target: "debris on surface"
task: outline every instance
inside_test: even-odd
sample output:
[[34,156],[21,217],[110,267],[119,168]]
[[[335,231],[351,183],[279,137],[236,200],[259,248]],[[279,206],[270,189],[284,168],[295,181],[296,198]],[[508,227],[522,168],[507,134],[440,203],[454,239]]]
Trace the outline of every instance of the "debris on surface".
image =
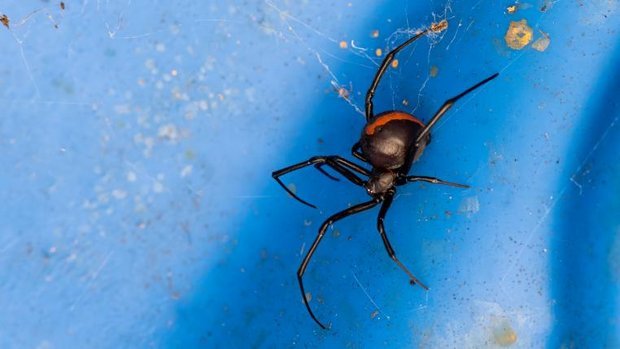
[[4,14],[0,14],[0,23],[2,23],[8,30],[9,28],[9,26],[10,20],[8,16]]
[[540,9],[541,12],[545,12],[551,9],[552,8],[555,1],[551,0],[544,0],[543,3],[543,4]]
[[493,338],[494,342],[500,346],[505,347],[511,346],[512,344],[516,343],[517,339],[517,335],[514,329],[510,325],[507,321],[503,321],[503,322],[497,325],[497,327],[493,328]]
[[511,21],[508,29],[505,35],[505,41],[508,47],[517,50],[521,50],[530,43],[533,37],[533,31],[531,27],[527,24],[527,20],[524,19],[520,21]]
[[518,8],[518,6],[516,5],[511,5],[506,8],[506,13],[511,14],[513,14],[517,12]]
[[545,51],[548,47],[550,43],[550,38],[548,34],[544,32],[539,30],[540,34],[541,33],[542,37],[538,38],[532,45],[532,48],[540,52],[541,52]]
[[431,26],[431,30],[436,33],[438,33],[447,29],[448,27],[448,21],[444,19],[444,20],[441,21],[437,23],[432,23]]
[[518,11],[528,9],[532,7],[532,5],[528,3],[519,3],[518,1],[511,5],[506,7],[506,13],[509,14],[514,14]]
[[439,70],[437,66],[431,66],[430,71],[430,76],[432,77],[436,77],[438,74]]

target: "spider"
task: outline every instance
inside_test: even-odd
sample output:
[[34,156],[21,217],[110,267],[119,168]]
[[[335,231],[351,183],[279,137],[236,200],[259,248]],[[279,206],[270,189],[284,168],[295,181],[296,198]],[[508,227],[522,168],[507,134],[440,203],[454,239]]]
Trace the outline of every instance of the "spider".
[[436,123],[459,99],[498,76],[498,72],[492,75],[444,102],[427,124],[407,112],[392,110],[375,115],[373,111],[373,98],[379,82],[397,53],[433,29],[432,27],[415,35],[394,49],[386,55],[375,76],[365,98],[365,112],[366,122],[359,141],[353,145],[351,152],[353,157],[372,166],[370,170],[340,156],[314,156],[307,160],[273,172],[272,176],[288,194],[303,204],[316,208],[316,206],[300,198],[281,181],[281,176],[311,165],[327,177],[334,180],[339,180],[324,170],[322,166],[327,166],[355,185],[365,188],[371,199],[334,214],[323,222],[313,243],[304,258],[297,272],[297,278],[305,306],[310,316],[322,329],[327,329],[315,316],[308,302],[303,285],[303,276],[311,259],[329,226],[341,219],[370,209],[381,203],[377,221],[377,227],[388,255],[407,275],[411,285],[417,284],[427,291],[428,287],[418,280],[397,257],[385,231],[384,220],[396,193],[396,187],[415,182],[425,182],[469,189],[467,185],[445,181],[434,177],[408,175],[411,166],[422,154],[425,148],[431,142],[430,130]]

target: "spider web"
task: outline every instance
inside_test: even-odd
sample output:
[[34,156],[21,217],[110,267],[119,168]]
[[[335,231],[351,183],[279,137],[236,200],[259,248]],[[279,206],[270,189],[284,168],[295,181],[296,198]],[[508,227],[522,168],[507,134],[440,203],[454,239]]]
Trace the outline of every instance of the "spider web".
[[[91,166],[96,178],[91,196],[82,197],[84,201],[68,203],[70,211],[84,217],[65,223],[55,221],[56,227],[43,227],[59,236],[63,230],[76,232],[75,238],[67,243],[69,250],[62,259],[62,266],[44,275],[45,283],[61,278],[61,272],[75,278],[77,292],[66,308],[76,313],[93,303],[93,291],[121,269],[117,261],[126,251],[118,251],[105,239],[116,233],[134,242],[132,233],[149,232],[164,242],[154,247],[163,249],[169,232],[180,231],[184,246],[200,243],[199,236],[192,235],[191,223],[198,225],[191,213],[193,208],[205,204],[224,218],[236,208],[217,209],[203,199],[209,195],[214,168],[195,162],[197,146],[188,141],[191,131],[214,138],[238,136],[228,126],[266,95],[251,86],[242,89],[244,79],[236,73],[242,68],[230,62],[215,49],[204,55],[195,54],[201,45],[189,44],[185,47],[174,47],[173,40],[161,42],[162,36],[192,33],[197,37],[213,35],[222,38],[249,22],[275,41],[278,50],[301,45],[313,60],[306,63],[320,68],[327,77],[322,82],[351,112],[345,116],[363,118],[364,100],[369,81],[342,74],[342,67],[350,66],[372,77],[387,52],[431,23],[447,20],[451,30],[430,34],[398,55],[399,69],[389,68],[379,87],[380,94],[387,95],[392,109],[404,109],[411,113],[426,112],[424,101],[441,102],[446,98],[426,93],[435,81],[429,71],[439,54],[449,51],[475,31],[477,24],[475,18],[461,17],[454,13],[450,1],[422,20],[410,18],[410,10],[404,2],[404,19],[383,18],[366,32],[353,34],[330,19],[311,19],[286,1],[265,0],[258,3],[257,7],[225,8],[213,17],[187,14],[180,22],[157,17],[147,26],[134,28],[129,18],[143,9],[133,0],[119,2],[84,0],[66,5],[78,14],[93,12],[103,18],[100,33],[111,41],[124,41],[138,44],[152,41],[152,52],[145,54],[139,73],[127,75],[136,80],[134,88],[125,91],[112,86],[107,89],[65,98],[52,98],[39,66],[32,63],[45,54],[32,50],[37,43],[41,27],[61,33],[67,19],[66,12],[53,2],[40,2],[36,8],[12,16],[5,51],[13,54],[24,72],[23,79],[29,81],[32,95],[24,94],[25,86],[5,86],[12,94],[1,99],[11,111],[19,108],[39,110],[42,114],[57,108],[71,106],[72,113],[87,110],[101,118],[100,150],[107,158]],[[536,239],[571,185],[581,190],[580,174],[601,143],[617,128],[617,116],[606,127],[586,155],[564,181],[562,189],[542,194],[546,198],[530,211],[539,213],[520,240],[517,253],[501,276],[502,283],[510,278],[524,261],[524,254],[535,245]],[[429,295],[418,307],[394,311],[380,301],[378,282],[365,280],[355,267],[349,273],[359,291],[386,319],[429,308]],[[271,196],[255,194],[250,187],[225,187],[228,196],[241,203],[260,200],[272,200]],[[167,296],[174,298],[179,289],[187,289],[191,283],[181,275],[167,270],[165,274]],[[43,190],[49,198],[68,180],[50,170],[33,171],[50,182]],[[179,222],[166,221],[165,213],[170,207],[154,212],[152,206],[158,196],[181,205],[171,209],[181,212]],[[420,82],[411,94],[404,95],[402,77],[405,71],[421,71]],[[236,247],[236,237],[223,229],[209,234],[208,238],[229,249]],[[480,91],[474,91],[454,107],[434,129],[439,130],[472,101]],[[201,60],[197,66],[186,69],[192,77],[176,84],[179,72],[172,68],[184,60]],[[70,82],[81,77],[73,67],[67,65],[64,77],[57,79],[58,87],[70,90]],[[19,234],[13,234],[1,240],[3,254],[21,248]],[[513,66],[530,52],[524,51],[508,57],[499,68],[500,73],[510,73]],[[49,264],[64,251],[54,239],[43,249]],[[207,117],[213,129],[192,129],[191,122]],[[118,171],[108,171],[106,161],[114,161],[116,153],[124,166]],[[518,319],[519,314],[488,303],[486,308]],[[229,171],[253,177],[247,170],[255,165],[250,161],[242,166]],[[283,90],[270,93],[276,97],[266,103],[277,106],[287,93]],[[59,44],[68,57],[74,55],[72,39]],[[176,159],[165,164],[165,170],[151,167],[160,158]],[[546,17],[544,13],[531,24],[535,31],[542,28]],[[139,89],[150,85],[154,93],[140,100]],[[494,156],[499,160],[510,161],[502,147],[498,147]],[[100,242],[102,251],[87,254],[92,241]],[[177,51],[169,56],[173,64],[157,59],[157,55]],[[185,202],[170,195],[176,190],[184,192]],[[114,143],[124,139],[132,139],[131,145],[118,146]],[[16,136],[9,134],[0,145],[11,144]],[[75,150],[63,146],[57,152],[68,155]],[[226,163],[228,159],[224,156],[213,158],[213,163]],[[138,154],[122,154],[133,147],[139,149]],[[111,216],[117,223],[108,225],[102,221]],[[377,39],[368,37],[373,30],[380,31]],[[473,13],[484,1],[479,1],[471,7]],[[451,251],[447,251],[446,260],[456,258]],[[502,292],[508,300],[512,290],[507,289]],[[229,72],[230,76],[220,77],[219,71]],[[37,284],[37,289],[43,293],[48,289]],[[256,155],[251,149],[244,149],[245,154]],[[264,127],[258,122],[245,127]],[[123,216],[123,211],[130,212],[131,220]],[[17,164],[24,167],[25,159],[18,159]],[[140,56],[145,51],[127,51]],[[144,287],[134,280],[136,290]],[[459,328],[449,332],[458,337]],[[563,2],[554,2],[553,7],[563,6]],[[477,209],[467,209],[474,217]],[[382,55],[376,55],[376,48],[383,50]],[[182,115],[182,121],[169,115]],[[384,26],[395,28],[384,33]],[[152,329],[136,328],[146,333]],[[209,222],[216,227],[217,218]],[[180,104],[169,103],[170,98]],[[153,310],[146,317],[155,316]],[[303,243],[300,256],[307,244]],[[256,143],[272,141],[261,139]],[[471,206],[478,207],[476,199]]]

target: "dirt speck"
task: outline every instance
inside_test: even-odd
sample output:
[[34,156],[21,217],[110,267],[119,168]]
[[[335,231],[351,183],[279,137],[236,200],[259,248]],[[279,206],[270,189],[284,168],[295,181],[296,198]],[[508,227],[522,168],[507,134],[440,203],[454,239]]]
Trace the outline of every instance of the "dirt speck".
[[0,23],[2,23],[8,30],[9,28],[10,20],[8,16],[4,14],[0,14]]
[[438,74],[439,70],[437,66],[432,66],[430,69],[430,76],[432,77],[436,77]]
[[432,23],[431,26],[431,30],[436,33],[438,33],[447,29],[448,27],[448,21],[444,19],[444,20],[441,21],[437,23]]

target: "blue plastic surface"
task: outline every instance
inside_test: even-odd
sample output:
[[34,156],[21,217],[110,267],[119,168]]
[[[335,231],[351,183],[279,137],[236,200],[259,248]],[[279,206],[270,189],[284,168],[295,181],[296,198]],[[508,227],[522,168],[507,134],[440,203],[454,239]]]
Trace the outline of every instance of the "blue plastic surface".
[[[0,5],[10,22],[0,28],[0,101],[4,107],[0,123],[0,348],[403,347],[620,347],[620,166],[618,6],[616,1],[522,3],[515,14],[506,13],[509,2],[480,1],[455,3],[394,1],[379,5],[357,2],[213,1],[84,1],[68,2],[13,2]],[[431,289],[427,292],[407,284],[407,278],[388,257],[375,228],[377,209],[341,221],[331,228],[306,273],[305,281],[315,313],[332,328],[323,332],[308,318],[294,275],[321,222],[332,213],[367,199],[365,192],[344,182],[332,182],[310,168],[284,178],[302,196],[320,207],[315,211],[292,200],[271,180],[271,171],[319,154],[348,154],[365,121],[358,110],[382,55],[424,26],[447,18],[449,29],[404,50],[379,87],[374,110],[405,109],[426,121],[446,99],[498,70],[501,77],[459,102],[439,124],[422,159],[414,165],[411,173],[471,184],[471,189],[412,184],[401,189],[385,224],[399,258]],[[536,41],[547,33],[551,43],[545,51],[509,49],[503,39],[510,22],[527,19]]]

